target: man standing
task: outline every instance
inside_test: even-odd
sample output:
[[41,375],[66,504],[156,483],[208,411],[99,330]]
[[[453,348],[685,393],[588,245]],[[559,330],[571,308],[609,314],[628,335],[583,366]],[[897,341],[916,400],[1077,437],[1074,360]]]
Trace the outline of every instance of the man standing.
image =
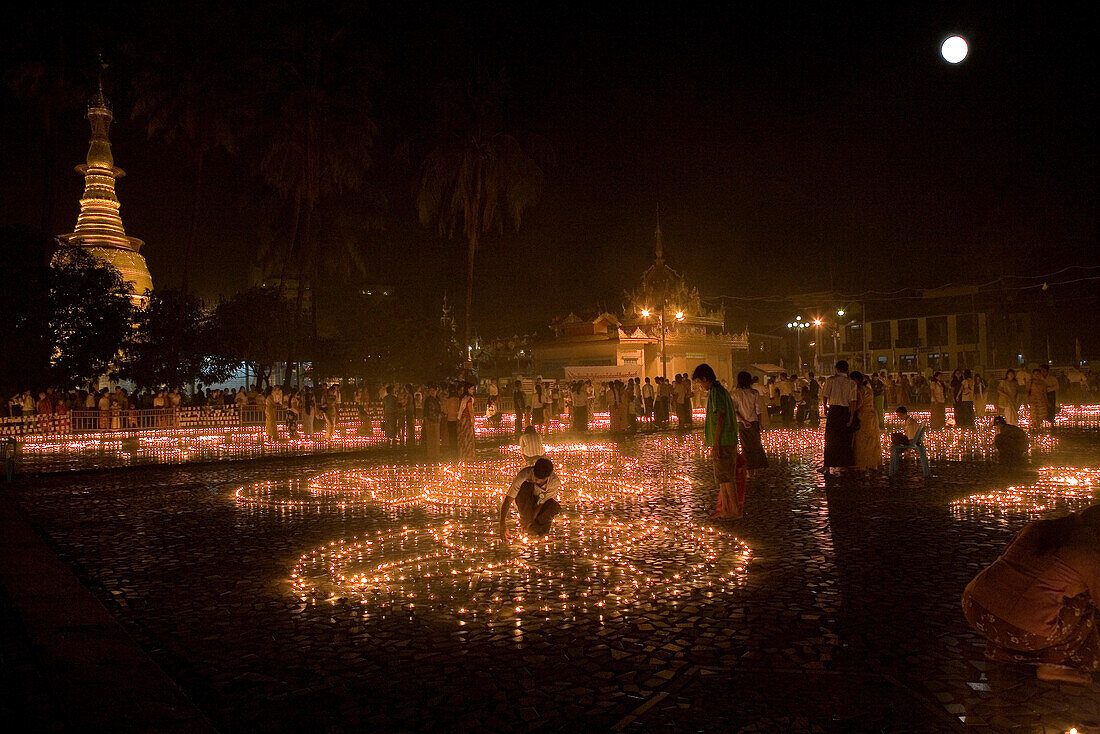
[[655,392],[649,377],[646,377],[642,389],[642,394],[644,406],[644,415],[647,419],[652,417],[654,405]]
[[789,379],[787,373],[782,372],[775,384],[776,391],[779,397],[780,405],[780,413],[784,427],[790,427],[793,416],[793,396]]
[[820,384],[817,379],[814,372],[810,371],[808,375],[808,398],[809,422],[812,427],[817,428],[820,424]]
[[423,420],[421,432],[426,451],[427,459],[431,461],[438,461],[440,457],[440,428],[442,413],[442,407],[438,395],[438,390],[436,384],[429,384],[427,391],[427,395],[424,400],[424,407]]
[[737,519],[742,517],[744,500],[743,488],[738,492],[736,477],[737,447],[737,416],[730,394],[717,380],[712,368],[704,363],[695,368],[691,380],[708,394],[704,430],[705,445],[711,448],[711,456],[715,478],[719,488],[717,507],[711,517],[719,519]]
[[513,406],[515,413],[515,434],[518,438],[523,432],[524,424],[524,415],[527,408],[525,394],[522,388],[522,382],[517,378],[513,383]]
[[539,537],[546,535],[549,531],[553,519],[562,509],[556,498],[561,479],[553,472],[553,465],[549,459],[543,457],[536,460],[532,466],[525,467],[518,472],[508,490],[500,508],[499,517],[499,532],[502,539],[508,542],[507,520],[510,506],[514,500],[520,515],[520,525],[523,531],[529,535]]
[[1040,367],[1041,372],[1046,384],[1046,397],[1047,407],[1045,420],[1049,421],[1052,428],[1054,426],[1059,406],[1057,397],[1058,383],[1058,379],[1052,372],[1049,365],[1045,364]]
[[823,471],[828,475],[832,469],[842,469],[852,466],[854,462],[853,447],[853,433],[851,429],[853,411],[858,399],[858,386],[848,375],[849,367],[846,360],[841,360],[836,363],[836,372],[826,380],[822,395],[823,402],[826,407],[826,421]]

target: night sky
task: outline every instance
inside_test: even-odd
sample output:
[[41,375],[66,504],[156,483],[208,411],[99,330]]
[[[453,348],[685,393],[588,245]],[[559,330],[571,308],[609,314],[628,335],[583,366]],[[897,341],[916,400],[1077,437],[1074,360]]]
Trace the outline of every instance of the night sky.
[[[834,288],[851,292],[981,282],[1003,275],[1035,275],[1070,265],[1100,265],[1096,244],[1096,57],[1088,24],[1075,12],[1037,3],[1009,3],[815,4],[777,9],[766,3],[711,12],[678,5],[610,10],[516,7],[351,6],[350,13],[330,13],[380,69],[367,97],[381,129],[373,176],[388,198],[381,231],[361,226],[360,245],[374,282],[394,284],[432,309],[443,292],[462,297],[464,243],[446,243],[416,222],[406,164],[392,154],[404,140],[431,126],[429,101],[442,76],[476,67],[507,70],[517,126],[548,141],[556,154],[541,200],[517,233],[486,240],[478,260],[477,324],[487,336],[528,331],[571,309],[616,308],[650,262],[658,201],[668,260],[706,295],[761,296]],[[146,136],[142,124],[129,117],[127,84],[143,62],[142,41],[151,27],[168,28],[185,44],[201,4],[168,19],[150,6],[115,6],[94,21],[57,10],[27,8],[5,25],[5,74],[61,38],[72,57],[85,60],[89,91],[97,69],[92,47],[101,47],[109,63],[106,87],[117,111],[112,133],[116,163],[128,172],[118,185],[127,232],[148,242],[144,251],[157,286],[178,285],[189,214],[189,175],[179,148]],[[256,250],[280,220],[280,200],[259,181],[246,144],[236,156],[220,153],[210,159],[201,233],[192,268],[193,287],[209,299],[246,287]],[[38,111],[4,87],[2,101],[4,170],[0,224],[40,225],[45,148]],[[83,181],[72,169],[85,155],[89,131],[78,99],[58,125],[53,234],[72,231]],[[279,33],[282,15],[258,7],[224,30],[224,41]],[[939,56],[940,41],[954,32],[967,36],[972,52],[962,64],[952,67]],[[338,203],[355,220],[356,201]]]

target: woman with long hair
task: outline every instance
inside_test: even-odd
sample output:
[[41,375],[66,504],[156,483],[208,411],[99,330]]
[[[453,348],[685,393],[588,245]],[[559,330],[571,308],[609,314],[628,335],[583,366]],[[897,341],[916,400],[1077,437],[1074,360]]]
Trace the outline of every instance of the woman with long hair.
[[952,373],[949,384],[950,392],[950,396],[952,400],[954,417],[954,424],[957,426],[961,424],[960,408],[961,400],[963,373],[962,369],[956,368]]
[[1031,429],[1037,430],[1042,428],[1043,422],[1046,418],[1048,405],[1046,379],[1040,369],[1034,369],[1027,387],[1027,396]]
[[946,424],[946,412],[945,407],[946,391],[941,372],[935,371],[929,384],[930,410],[930,429],[934,430],[944,428]]
[[987,656],[993,660],[1037,665],[1037,678],[1088,684],[1093,672],[1100,671],[1100,632],[1097,627],[1097,602],[1100,598],[1100,505],[1094,505],[1080,512],[1056,519],[1039,520],[1026,525],[1009,544],[1001,557],[975,577],[965,589],[962,599],[963,610],[970,624],[987,639]]
[[858,371],[854,371],[849,375],[858,387],[858,401],[854,411],[859,426],[853,435],[854,467],[859,472],[882,468],[882,459],[881,432],[878,425],[877,414],[874,407],[873,392],[868,378]]
[[276,418],[277,414],[277,403],[275,398],[273,389],[269,386],[264,391],[264,411],[266,432],[268,440],[272,441],[276,441],[278,437]]
[[730,393],[737,415],[738,425],[738,437],[749,475],[753,476],[757,471],[767,468],[768,462],[761,438],[761,416],[766,413],[766,406],[762,395],[754,389],[751,374],[742,370],[737,376],[737,388]]
[[975,427],[973,378],[971,370],[965,369],[963,374],[959,389],[956,407],[956,425],[971,428]]
[[1015,370],[1007,369],[1004,378],[997,383],[998,403],[1003,413],[1006,423],[1013,426],[1017,425],[1019,401],[1018,392],[1019,387]]
[[458,419],[459,461],[464,462],[474,462],[475,454],[474,413],[474,384],[465,383],[462,388],[462,395],[459,402]]
[[973,402],[976,418],[984,418],[987,411],[987,394],[988,386],[985,379],[980,373],[975,373],[973,377]]

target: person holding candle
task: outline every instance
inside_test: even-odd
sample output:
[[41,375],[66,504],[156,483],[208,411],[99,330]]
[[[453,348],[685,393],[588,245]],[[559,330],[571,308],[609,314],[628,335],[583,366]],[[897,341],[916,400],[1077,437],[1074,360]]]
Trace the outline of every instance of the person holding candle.
[[987,639],[987,657],[996,661],[1035,664],[1038,679],[1088,684],[1094,672],[1100,671],[1100,631],[1097,626],[1098,602],[1100,598],[1100,508],[1099,504],[1061,518],[1034,521],[1024,527],[1009,544],[1000,558],[976,576],[965,589],[962,598],[963,611],[970,624]]

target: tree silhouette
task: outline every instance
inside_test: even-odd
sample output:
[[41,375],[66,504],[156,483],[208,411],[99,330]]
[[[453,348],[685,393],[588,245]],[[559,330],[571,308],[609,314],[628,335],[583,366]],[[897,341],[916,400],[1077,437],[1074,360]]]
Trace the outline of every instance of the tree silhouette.
[[432,147],[423,160],[416,188],[416,204],[421,225],[435,227],[441,236],[450,239],[460,230],[466,242],[466,289],[463,331],[465,345],[471,344],[475,256],[484,235],[492,230],[502,233],[507,225],[518,231],[524,213],[538,201],[544,180],[543,168],[524,148],[509,128],[503,105],[507,95],[507,85],[503,73],[495,77],[480,77],[466,85],[448,84],[441,89],[437,132]]
[[[362,184],[365,171],[370,167],[378,126],[369,115],[365,93],[374,68],[341,28],[334,30],[325,21],[315,19],[287,26],[287,30],[266,48],[262,65],[267,93],[263,96],[260,131],[263,150],[258,167],[262,178],[291,205],[292,218],[279,280],[280,293],[284,290],[291,272],[297,280],[294,317],[302,312],[305,292],[316,283],[320,273],[319,239],[315,237],[313,218],[319,203],[327,197],[350,193]],[[288,359],[285,380],[289,380],[291,364]],[[311,298],[310,309],[315,315],[315,301]],[[295,322],[295,338],[299,331]]]
[[[239,39],[224,32],[225,27],[236,25],[235,12],[231,7],[216,7],[191,15],[189,6],[181,6],[175,11],[188,10],[187,18],[164,18],[155,33],[133,53],[138,59],[133,87],[134,99],[131,117],[144,120],[148,138],[161,137],[167,142],[180,144],[189,158],[192,175],[190,224],[182,258],[183,264],[182,291],[188,290],[191,261],[198,235],[206,157],[217,149],[235,153],[240,132],[245,126],[251,95],[242,92],[247,55],[239,46]],[[170,13],[174,6],[165,6]]]

